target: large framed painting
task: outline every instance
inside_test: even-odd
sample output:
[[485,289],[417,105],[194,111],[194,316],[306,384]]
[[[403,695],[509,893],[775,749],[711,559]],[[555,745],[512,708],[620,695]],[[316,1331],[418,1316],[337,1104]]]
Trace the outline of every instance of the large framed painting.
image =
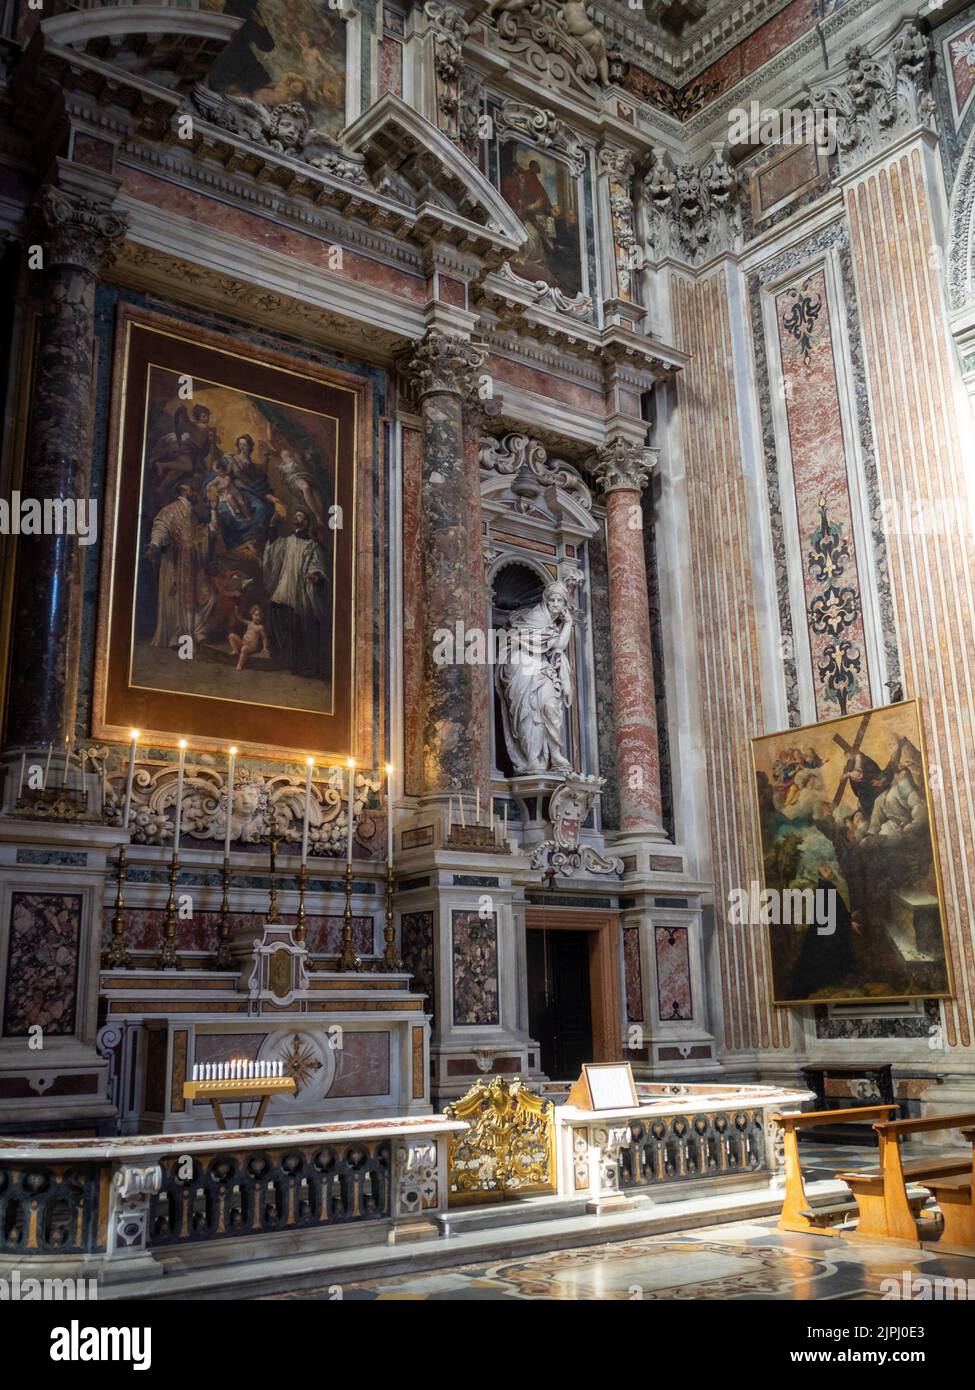
[[551,155],[536,146],[515,138],[504,138],[498,146],[500,192],[527,230],[528,240],[511,263],[512,270],[519,276],[531,282],[543,281],[570,298],[589,292],[584,271],[585,258],[584,211],[582,205],[582,180],[578,171],[566,159]]
[[370,459],[366,444],[371,401],[369,384],[355,375],[319,370],[272,352],[255,353],[229,338],[122,310],[114,377],[116,409],[111,449],[96,674],[94,736],[125,739],[131,726],[165,747],[183,736],[270,756],[298,748],[319,756],[361,756],[355,732],[371,723],[372,681],[356,681],[357,666],[371,672],[372,613]]
[[775,1004],[832,1003],[944,997],[952,993],[943,899],[919,706],[915,700],[753,739],[752,746],[763,873],[762,890],[750,892],[748,922],[766,926]]
[[242,19],[242,25],[211,69],[207,82],[217,93],[255,102],[268,109],[299,104],[313,127],[335,135],[347,124],[347,28],[337,5],[325,0],[204,0],[204,7]]

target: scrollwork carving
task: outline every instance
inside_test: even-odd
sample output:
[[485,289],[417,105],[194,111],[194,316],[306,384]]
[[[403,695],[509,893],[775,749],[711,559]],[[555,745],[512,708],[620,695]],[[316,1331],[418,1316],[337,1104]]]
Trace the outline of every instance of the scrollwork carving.
[[591,510],[592,500],[590,491],[574,466],[565,460],[549,459],[547,451],[540,441],[525,434],[511,432],[499,438],[484,434],[480,441],[480,464],[483,469],[501,474],[515,474],[525,465],[544,486],[554,485],[571,495],[586,510]]
[[496,123],[499,133],[508,130],[516,132],[528,142],[540,148],[565,155],[575,177],[580,176],[585,166],[586,154],[585,149],[565,122],[548,109],[507,98],[497,112]]

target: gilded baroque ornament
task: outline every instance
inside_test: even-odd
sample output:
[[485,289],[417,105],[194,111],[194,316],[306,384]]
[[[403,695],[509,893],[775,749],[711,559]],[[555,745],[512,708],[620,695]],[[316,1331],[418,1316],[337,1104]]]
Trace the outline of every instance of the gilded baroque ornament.
[[653,254],[660,258],[673,254],[696,259],[734,247],[740,236],[737,176],[720,146],[715,146],[713,156],[700,166],[684,163],[674,167],[663,150],[655,147],[653,163],[644,182]]
[[359,185],[368,183],[363,157],[347,152],[328,132],[313,127],[308,114],[299,102],[277,104],[270,107],[246,97],[222,95],[201,83],[194,86],[191,96],[194,105],[206,119],[223,130],[266,147],[274,153],[291,156],[325,173]]
[[860,160],[871,156],[918,124],[929,126],[935,108],[930,89],[932,62],[930,40],[912,19],[903,27],[883,54],[871,55],[859,44],[846,51],[847,71],[839,77],[808,89],[804,95],[815,109],[832,113],[841,165],[852,169]]
[[590,464],[590,471],[604,494],[621,490],[642,491],[647,485],[659,456],[658,450],[618,437],[609,444],[598,449]]
[[622,874],[624,865],[619,857],[604,855],[581,840],[583,827],[605,783],[605,777],[569,772],[550,797],[549,816],[553,829],[553,836],[535,847],[531,856],[531,867],[535,869],[545,867],[544,877],[551,882],[556,876],[569,877],[576,873]]
[[557,1184],[553,1103],[536,1096],[519,1081],[508,1083],[500,1076],[477,1082],[461,1100],[444,1108],[446,1117],[468,1122],[467,1132],[450,1135],[448,1161],[448,1188],[451,1201],[496,1199],[533,1192],[554,1191]]
[[591,510],[592,500],[590,491],[574,466],[565,460],[549,459],[547,451],[540,441],[525,434],[510,432],[499,439],[485,434],[480,441],[480,466],[487,471],[502,474],[519,474],[524,468],[544,486],[556,486],[575,498],[584,509]]
[[429,394],[443,392],[467,396],[473,393],[476,383],[476,374],[485,363],[485,351],[468,340],[433,330],[401,360],[400,367],[419,399]]
[[115,212],[106,200],[64,191],[51,184],[42,189],[35,206],[35,217],[43,235],[48,266],[72,265],[98,277],[111,267],[125,238],[129,223],[127,215]]

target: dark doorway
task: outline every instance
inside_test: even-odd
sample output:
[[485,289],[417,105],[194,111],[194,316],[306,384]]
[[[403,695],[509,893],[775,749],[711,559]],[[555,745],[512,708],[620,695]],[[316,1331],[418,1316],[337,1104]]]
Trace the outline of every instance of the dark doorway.
[[593,1061],[593,1045],[589,958],[589,932],[530,929],[526,932],[530,1036],[539,1042],[542,1070],[553,1080],[573,1080],[579,1075],[582,1063]]

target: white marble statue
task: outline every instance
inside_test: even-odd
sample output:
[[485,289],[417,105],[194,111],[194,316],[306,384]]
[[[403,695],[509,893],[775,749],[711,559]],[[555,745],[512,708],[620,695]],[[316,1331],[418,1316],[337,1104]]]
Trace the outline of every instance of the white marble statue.
[[571,770],[571,765],[561,753],[565,712],[572,702],[572,674],[568,650],[573,628],[568,588],[561,582],[548,583],[538,604],[516,611],[509,620],[509,641],[496,670],[496,685],[500,695],[505,739],[516,775]]

